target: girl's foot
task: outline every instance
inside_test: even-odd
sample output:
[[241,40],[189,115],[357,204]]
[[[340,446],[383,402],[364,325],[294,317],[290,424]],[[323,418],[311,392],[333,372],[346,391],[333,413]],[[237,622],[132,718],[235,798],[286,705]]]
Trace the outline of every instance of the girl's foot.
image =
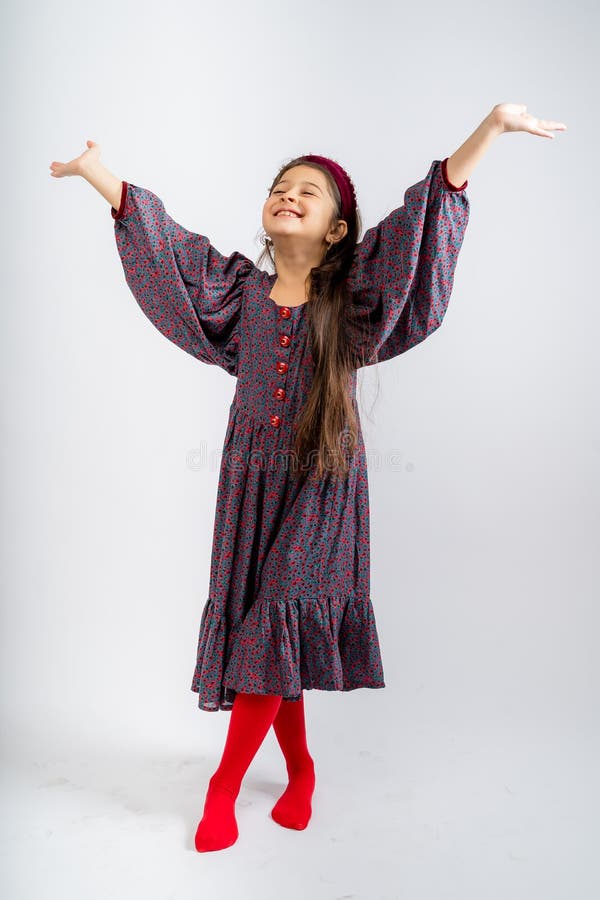
[[311,801],[315,786],[315,779],[314,762],[310,756],[302,767],[290,772],[288,786],[271,811],[271,816],[276,822],[284,827],[299,830],[305,829],[311,817],[312,811]]
[[195,847],[198,852],[212,851],[226,848],[235,843],[238,837],[238,829],[235,814],[235,803],[236,797],[228,787],[219,784],[211,778],[206,796],[203,815],[196,832],[195,841]]

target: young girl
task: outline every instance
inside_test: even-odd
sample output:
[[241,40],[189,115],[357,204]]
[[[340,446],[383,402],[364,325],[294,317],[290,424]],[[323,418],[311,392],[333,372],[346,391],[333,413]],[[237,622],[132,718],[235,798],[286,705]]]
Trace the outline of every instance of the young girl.
[[[272,724],[285,758],[289,782],[270,814],[284,828],[305,829],[311,816],[316,771],[306,740],[303,691],[313,689],[340,691],[385,687],[377,630],[370,596],[369,509],[366,457],[356,399],[356,369],[396,357],[427,338],[441,324],[449,302],[457,260],[469,217],[467,178],[496,135],[519,130],[547,137],[563,123],[534,119],[521,105],[499,104],[452,156],[432,162],[424,178],[406,190],[403,203],[358,239],[361,224],[353,182],[337,161],[308,154],[285,163],[272,180],[262,211],[266,248],[256,264],[238,251],[224,257],[204,235],[189,231],[170,218],[160,198],[147,189],[115,178],[100,164],[98,144],[88,140],[88,150],[68,164],[51,163],[53,176],[81,175],[109,201],[126,281],[143,312],[166,337],[199,360],[219,366],[238,379],[224,440],[213,537],[209,593],[202,612],[193,684],[201,710],[232,712],[221,762],[210,779],[194,844],[199,852],[231,846],[239,836],[234,807],[244,775]],[[274,275],[258,268],[263,255],[271,257]]]

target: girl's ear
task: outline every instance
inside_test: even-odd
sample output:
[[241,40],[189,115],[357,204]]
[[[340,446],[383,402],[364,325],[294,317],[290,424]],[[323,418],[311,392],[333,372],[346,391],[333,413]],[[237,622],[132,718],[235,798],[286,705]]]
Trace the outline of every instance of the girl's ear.
[[340,240],[341,240],[346,236],[348,232],[348,228],[347,224],[345,220],[339,220],[336,230],[336,235],[338,235]]

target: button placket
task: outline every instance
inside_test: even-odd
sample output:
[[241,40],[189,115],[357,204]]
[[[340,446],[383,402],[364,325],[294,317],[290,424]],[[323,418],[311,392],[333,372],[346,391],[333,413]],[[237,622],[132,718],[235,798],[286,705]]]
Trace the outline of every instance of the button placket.
[[[291,345],[291,333],[280,332],[279,337],[279,346],[287,350]],[[280,375],[285,376],[289,368],[289,364],[286,360],[278,359],[275,366],[276,371]],[[277,386],[273,392],[274,399],[280,402],[284,401],[286,396],[286,391],[284,386]],[[292,315],[290,308],[282,305],[279,309],[279,318],[285,320],[290,320]],[[280,426],[282,418],[279,414],[270,414],[270,421],[271,425],[276,428]]]

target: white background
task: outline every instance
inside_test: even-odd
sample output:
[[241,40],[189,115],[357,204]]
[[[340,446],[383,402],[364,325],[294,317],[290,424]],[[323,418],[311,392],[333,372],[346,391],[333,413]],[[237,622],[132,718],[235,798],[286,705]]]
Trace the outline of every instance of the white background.
[[[598,12],[592,3],[419,4],[334,2],[11,4],[2,13],[5,103],[3,146],[3,519],[2,721],[4,741],[3,894],[11,900],[218,898],[348,900],[517,900],[597,897],[600,881],[593,855],[599,792],[598,540],[599,536],[598,189],[596,100]],[[468,180],[471,211],[448,312],[441,329],[409,353],[360,373],[364,443],[379,458],[392,451],[401,465],[370,467],[372,596],[382,648],[386,689],[305,693],[309,745],[318,773],[312,820],[305,833],[282,830],[267,814],[285,785],[285,764],[271,730],[249,770],[237,805],[240,839],[224,852],[198,855],[192,845],[208,779],[220,758],[230,714],[199,711],[191,685],[201,611],[207,596],[218,460],[236,380],[180,351],[148,323],[125,284],[108,203],[82,179],[52,179],[48,164],[81,154],[89,137],[101,145],[102,161],[116,176],[153,190],[178,222],[209,237],[218,250],[259,257],[262,207],[272,176],[284,161],[305,152],[337,158],[356,184],[365,229],[401,203],[405,190],[463,142],[498,101],[524,102],[532,114],[568,123],[554,140],[520,133],[500,136]],[[190,465],[199,447],[212,462]]]

